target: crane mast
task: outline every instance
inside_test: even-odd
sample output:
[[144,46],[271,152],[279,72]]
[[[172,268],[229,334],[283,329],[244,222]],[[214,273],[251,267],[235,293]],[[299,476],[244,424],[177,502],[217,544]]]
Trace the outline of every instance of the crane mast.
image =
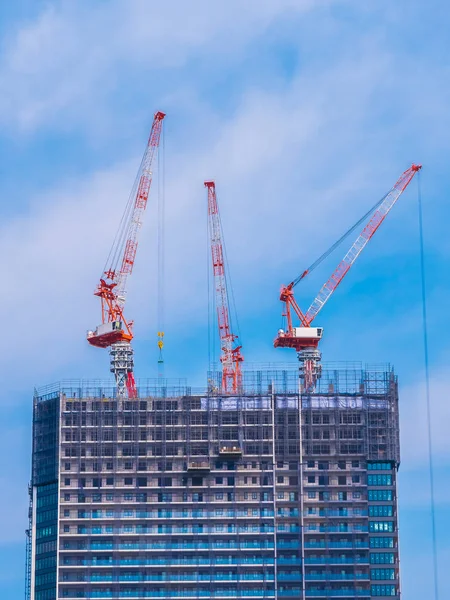
[[135,261],[139,236],[151,186],[153,161],[159,146],[163,121],[165,114],[158,111],[155,115],[145,151],[117,233],[104,270],[94,294],[101,299],[101,324],[93,331],[88,331],[87,340],[91,345],[101,348],[109,348],[111,360],[111,371],[115,376],[118,396],[138,397],[133,371],[134,360],[131,342],[133,338],[132,326],[133,322],[125,318],[124,309],[126,298],[128,276],[132,273]]
[[222,393],[239,393],[242,387],[242,376],[241,363],[244,359],[241,353],[242,346],[236,344],[238,336],[232,333],[230,325],[230,315],[224,256],[222,240],[222,231],[214,181],[205,181],[204,184],[208,192],[208,218],[214,283],[218,324],[221,346],[222,380]]
[[[300,373],[306,390],[312,390],[321,373],[321,355],[318,346],[324,330],[319,327],[310,327],[313,321],[334,292],[379,227],[421,166],[413,164],[410,168],[405,171],[390,190],[377,205],[375,210],[367,223],[355,241],[330,277],[324,284],[306,312],[301,310],[294,296],[294,287],[310,273],[312,269],[307,269],[296,279],[281,289],[280,299],[284,304],[284,313],[287,324],[286,331],[280,329],[274,343],[274,347],[288,347],[293,348],[297,351],[300,364]],[[300,327],[294,327],[293,322],[293,312],[297,315],[300,322]],[[320,258],[314,265],[320,263]]]

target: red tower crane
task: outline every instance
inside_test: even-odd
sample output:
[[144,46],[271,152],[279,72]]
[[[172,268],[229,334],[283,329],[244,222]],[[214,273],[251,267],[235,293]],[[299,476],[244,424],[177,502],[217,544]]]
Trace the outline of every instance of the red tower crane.
[[[286,331],[280,329],[274,341],[274,346],[294,348],[298,353],[298,357],[301,364],[300,371],[306,390],[313,388],[321,372],[320,360],[321,356],[318,346],[324,330],[320,327],[310,327],[313,321],[346,275],[353,264],[417,172],[421,169],[421,165],[413,165],[403,173],[389,192],[336,244],[300,275],[288,285],[281,288],[280,299],[284,304],[284,310],[283,314],[287,322]],[[335,270],[322,287],[306,312],[301,310],[294,296],[294,287],[303,279],[350,233],[370,215],[370,219]],[[300,320],[300,326],[294,326],[292,310]]]
[[242,387],[242,377],[241,364],[244,359],[241,353],[242,345],[235,345],[239,337],[231,332],[230,321],[230,315],[222,238],[222,231],[214,181],[205,181],[204,184],[208,191],[208,216],[211,250],[215,290],[219,335],[221,343],[222,383],[222,393],[229,393],[234,394],[239,393]]
[[155,113],[148,142],[115,239],[106,263],[105,268],[95,293],[101,300],[101,324],[93,331],[88,331],[87,340],[91,345],[101,348],[110,348],[111,364],[111,371],[115,376],[119,396],[137,397],[137,393],[133,370],[134,363],[131,342],[133,338],[132,327],[134,322],[125,318],[124,311],[127,278],[132,272],[135,260],[139,235],[152,181],[152,163],[159,146],[163,120],[166,115],[161,112]]

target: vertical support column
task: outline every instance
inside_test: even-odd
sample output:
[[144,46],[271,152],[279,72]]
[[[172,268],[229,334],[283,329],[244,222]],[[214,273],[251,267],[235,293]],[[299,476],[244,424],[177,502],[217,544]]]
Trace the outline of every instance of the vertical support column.
[[117,395],[123,398],[127,396],[127,383],[128,375],[133,372],[134,363],[133,350],[131,344],[127,342],[122,342],[111,345],[110,349],[111,365],[110,370],[115,376],[117,387]]
[[276,460],[275,430],[275,396],[272,383],[270,396],[272,419],[272,473],[273,481],[272,485],[273,489],[273,522],[274,532],[273,536],[274,540],[274,600],[278,599],[277,569],[277,509],[276,474],[275,468]]
[[302,402],[301,385],[299,379],[298,400],[298,415],[299,437],[299,472],[300,494],[300,520],[301,542],[301,562],[302,584],[302,600],[305,600],[306,585],[305,578],[305,551],[304,528],[304,485],[303,474],[304,476],[303,453],[302,416]]

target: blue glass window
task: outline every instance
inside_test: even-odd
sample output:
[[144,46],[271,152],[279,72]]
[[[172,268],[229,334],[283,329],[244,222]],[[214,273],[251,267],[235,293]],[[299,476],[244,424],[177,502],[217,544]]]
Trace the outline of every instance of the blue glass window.
[[393,521],[372,521],[374,522],[369,522],[369,532],[374,533],[393,532],[394,530],[394,525]]
[[372,537],[374,538],[370,538],[370,548],[394,548],[394,539],[391,537]]
[[395,596],[396,594],[396,586],[394,585],[372,585],[371,588],[371,595],[374,596]]
[[374,553],[370,554],[370,563],[373,564],[394,564],[395,562],[395,557],[394,553]]
[[391,505],[376,505],[372,506],[369,506],[369,516],[372,517],[392,517],[393,515],[393,506]]
[[388,486],[392,485],[392,475],[385,474],[381,474],[375,475],[371,474],[367,476],[367,485],[370,486]]
[[371,572],[371,579],[374,580],[394,580],[395,578],[395,570],[393,569],[386,568],[384,569],[372,569]]

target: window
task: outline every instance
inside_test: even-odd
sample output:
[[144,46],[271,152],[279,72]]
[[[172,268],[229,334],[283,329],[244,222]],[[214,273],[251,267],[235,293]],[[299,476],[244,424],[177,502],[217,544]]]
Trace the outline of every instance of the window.
[[69,517],[70,515],[70,511],[67,509],[65,509],[64,512],[64,517]]
[[282,484],[284,483],[284,477],[282,476],[277,476],[277,483]]
[[111,486],[114,485],[114,479],[113,477],[110,477],[106,478],[106,484],[107,486]]
[[140,487],[146,487],[147,485],[147,477],[138,477],[137,480],[137,486]]
[[344,461],[338,461],[338,469],[345,470],[346,468],[346,462]]
[[71,463],[70,462],[66,462],[65,465],[65,469],[66,471],[70,471],[71,467]]
[[369,539],[369,542],[370,548],[394,548],[394,542],[393,538],[389,537],[374,537]]
[[129,485],[129,486],[133,485],[133,478],[127,477],[125,477],[124,480],[124,485]]
[[64,494],[64,501],[70,501],[70,494]]
[[329,477],[327,476],[319,476],[318,481],[319,485],[328,485],[329,483]]
[[307,468],[315,468],[315,461],[311,460],[308,460],[307,463]]
[[371,595],[374,596],[395,596],[396,594],[396,586],[394,585],[372,585],[371,588]]
[[216,477],[215,482],[216,480],[216,484],[223,484],[223,477]]
[[66,533],[70,532],[70,529],[69,525],[64,525],[64,532]]
[[309,475],[307,479],[308,483],[313,484],[314,484],[316,480],[315,476],[311,475]]
[[395,570],[393,569],[385,568],[387,569],[382,568],[384,569],[372,569],[371,572],[371,579],[374,580],[394,580],[395,578]]
[[284,492],[278,492],[277,497],[278,499],[283,500],[284,498],[284,494],[285,496]]
[[392,517],[393,515],[393,506],[391,505],[376,505],[372,506],[369,506],[369,516],[372,517]]
[[395,557],[394,553],[371,553],[370,556],[370,563],[373,564],[395,564]]
[[321,470],[328,470],[329,468],[329,463],[327,462],[319,462],[318,465],[318,469]]
[[70,486],[71,482],[70,478],[65,478],[64,483],[65,486]]
[[338,492],[338,500],[341,501],[346,501],[347,499],[347,492]]
[[392,501],[393,499],[393,494],[392,490],[369,490],[368,493],[368,500],[371,501]]
[[338,476],[338,485],[346,485],[347,481],[346,480],[346,476]]
[[352,483],[360,483],[360,476],[358,475],[353,475],[352,478]]
[[368,463],[367,465],[367,469],[370,470],[392,470],[394,466],[390,463]]
[[361,492],[353,492],[352,495],[353,499],[360,499],[361,497]]
[[313,499],[316,498],[316,492],[312,491],[308,491],[308,497],[309,499]]
[[382,474],[376,475],[371,474],[367,476],[367,485],[370,486],[391,486],[392,484],[392,475],[385,474],[381,475]]
[[216,500],[223,500],[223,493],[216,493],[215,496]]
[[394,525],[392,521],[372,521],[374,522],[369,522],[369,532],[374,533],[393,532],[394,530]]
[[353,460],[352,463],[352,468],[359,468],[360,466],[360,462],[357,460]]

